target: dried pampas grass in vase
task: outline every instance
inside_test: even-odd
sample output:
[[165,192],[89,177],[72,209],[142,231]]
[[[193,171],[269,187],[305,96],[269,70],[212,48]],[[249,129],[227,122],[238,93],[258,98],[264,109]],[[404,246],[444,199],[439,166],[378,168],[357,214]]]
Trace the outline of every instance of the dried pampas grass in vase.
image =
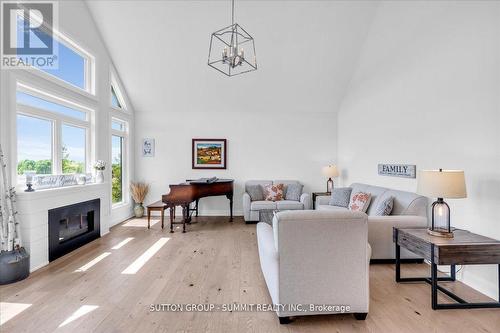
[[134,212],[136,217],[138,218],[143,216],[144,214],[144,208],[143,203],[149,191],[149,184],[147,184],[143,182],[131,182],[130,189],[131,191],[131,195],[136,204],[134,208]]

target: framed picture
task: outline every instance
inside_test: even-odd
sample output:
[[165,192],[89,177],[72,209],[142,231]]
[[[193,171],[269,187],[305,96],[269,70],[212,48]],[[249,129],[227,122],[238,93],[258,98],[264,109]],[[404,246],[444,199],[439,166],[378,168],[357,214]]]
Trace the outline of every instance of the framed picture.
[[226,139],[192,139],[192,169],[226,169],[226,160],[227,150]]
[[145,157],[154,157],[155,151],[155,139],[149,138],[144,138],[142,142],[142,156]]

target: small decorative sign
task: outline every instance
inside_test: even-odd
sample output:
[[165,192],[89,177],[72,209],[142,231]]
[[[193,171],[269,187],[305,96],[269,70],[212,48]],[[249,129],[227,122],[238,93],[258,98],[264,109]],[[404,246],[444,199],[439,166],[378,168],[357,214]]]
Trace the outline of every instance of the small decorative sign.
[[407,178],[416,178],[416,165],[402,164],[378,164],[378,174],[384,176],[400,177]]
[[154,157],[155,151],[155,139],[151,138],[145,138],[144,140],[143,138],[142,151],[142,156],[145,157]]

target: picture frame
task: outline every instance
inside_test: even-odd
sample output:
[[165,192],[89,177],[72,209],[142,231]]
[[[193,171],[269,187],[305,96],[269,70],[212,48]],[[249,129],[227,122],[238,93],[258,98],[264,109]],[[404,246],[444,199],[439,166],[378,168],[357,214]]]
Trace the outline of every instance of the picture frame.
[[227,169],[227,139],[197,139],[192,139],[192,169]]
[[154,157],[155,153],[155,139],[153,138],[144,138],[142,141],[142,148],[141,146],[142,152],[142,156],[145,157]]

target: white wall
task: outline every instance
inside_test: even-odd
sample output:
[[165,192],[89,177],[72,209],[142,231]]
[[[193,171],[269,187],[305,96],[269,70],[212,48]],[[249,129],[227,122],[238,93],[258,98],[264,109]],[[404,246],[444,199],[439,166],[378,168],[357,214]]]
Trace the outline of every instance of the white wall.
[[[336,160],[336,110],[350,78],[376,4],[372,1],[236,1],[236,19],[255,39],[259,70],[229,79],[208,66],[207,61],[210,33],[227,25],[230,20],[230,2],[222,1],[89,1],[88,5],[96,21],[135,106],[136,116],[136,148],[139,153],[142,138],[156,138],[156,157],[150,158],[136,157],[137,177],[151,184],[152,189],[147,202],[159,200],[169,189],[168,185],[182,182],[186,179],[205,176],[229,177],[236,179],[235,212],[241,214],[241,195],[244,181],[252,179],[292,178],[304,182],[306,191],[323,191],[327,185],[320,168]],[[191,138],[226,138],[228,142],[228,170],[195,171],[191,167]],[[202,199],[200,206],[202,214],[227,214],[227,200],[223,197]]]
[[[297,179],[304,183],[306,191],[324,191],[326,181],[321,174],[321,167],[334,159],[336,155],[336,115],[331,112],[308,113],[264,112],[251,113],[238,111],[213,113],[209,112],[170,112],[166,114],[161,110],[152,110],[148,113],[136,113],[136,137],[154,137],[156,141],[156,156],[152,158],[138,156],[136,164],[138,178],[146,181],[151,184],[151,190],[146,202],[159,200],[162,194],[168,192],[168,184],[175,184],[190,178],[207,177],[232,178],[236,180],[235,187],[234,206],[235,214],[242,215],[242,197],[244,181],[252,179]],[[191,170],[191,138],[227,138],[227,170]],[[200,215],[229,215],[227,199],[223,197],[203,199],[200,203]],[[140,149],[139,141],[136,149]]]
[[[341,106],[338,121],[338,153],[340,166],[343,170],[342,182],[347,185],[354,181],[380,185],[411,191],[416,191],[416,180],[377,176],[377,163],[388,162],[417,164],[417,170],[443,168],[465,169],[468,199],[448,200],[452,213],[452,225],[500,240],[500,227],[498,216],[500,207],[500,2],[459,2],[384,2],[377,12],[362,52],[358,68]],[[462,277],[465,282],[492,297],[498,298],[497,268],[493,266],[464,267]]]
[[[70,89],[61,89],[61,85],[55,80],[44,80],[48,76],[36,70],[32,73],[24,70],[0,70],[1,79],[0,92],[1,97],[0,132],[0,141],[10,163],[12,179],[15,183],[16,148],[15,97],[15,83],[17,79],[22,78],[42,89],[54,92],[65,98],[76,101],[95,110],[93,138],[95,138],[95,144],[92,148],[92,161],[100,159],[107,162],[106,180],[109,184],[105,197],[107,201],[102,206],[106,208],[101,211],[101,233],[106,233],[109,227],[131,216],[131,200],[126,204],[116,209],[111,209],[111,188],[110,181],[111,177],[110,116],[110,70],[112,63],[105,45],[84,1],[59,1],[59,31],[95,57],[96,71],[96,92],[95,96],[88,95],[87,98],[75,93]],[[133,143],[133,108],[122,86],[130,113],[125,119],[130,120],[131,130],[130,139]],[[134,150],[130,148],[129,159],[129,166],[130,176],[134,177]],[[81,188],[82,197],[86,196],[86,191],[92,191],[91,189]],[[36,194],[33,199],[33,204],[37,203]],[[52,189],[56,192],[61,189]]]

